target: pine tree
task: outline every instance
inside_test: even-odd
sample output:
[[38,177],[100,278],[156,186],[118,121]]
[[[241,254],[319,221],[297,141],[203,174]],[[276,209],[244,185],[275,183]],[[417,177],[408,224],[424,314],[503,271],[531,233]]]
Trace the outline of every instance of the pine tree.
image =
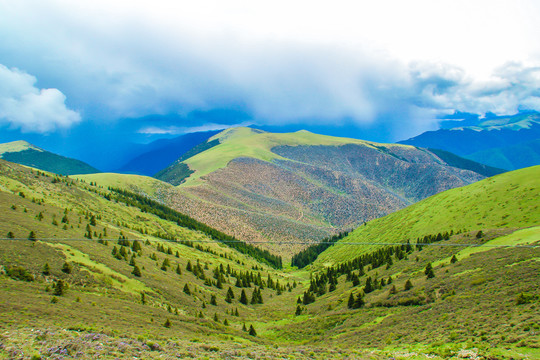
[[169,319],[167,318],[163,326],[167,328],[170,328],[172,324],[171,323]]
[[30,231],[29,236],[28,234],[28,239],[31,240],[36,240],[36,236],[34,232],[35,231]]
[[7,238],[9,239],[13,239],[14,237],[14,236],[13,232],[9,231],[7,234]]
[[453,255],[453,256],[450,261],[451,263],[452,264],[453,264],[459,260],[457,259],[456,255]]
[[141,292],[141,304],[145,305],[146,303],[146,297],[144,292]]
[[300,305],[297,305],[296,312],[295,310],[295,315],[297,316],[301,315],[302,311],[302,307],[301,309]]
[[351,292],[349,297],[348,300],[348,308],[354,308],[354,304],[355,300],[353,293]]
[[228,303],[232,303],[232,299],[234,299],[234,294],[231,287],[230,286],[226,294],[225,301]]
[[257,334],[253,326],[254,325],[250,325],[249,332],[248,332],[250,336],[255,336],[253,337],[257,336]]
[[229,326],[229,323],[227,319],[224,319],[224,323],[223,321],[224,326]]
[[187,283],[186,283],[183,289],[183,292],[187,294],[187,295],[191,295],[191,292],[189,287]]
[[211,296],[210,304],[216,306],[217,306],[217,303],[216,296],[217,295],[213,294]]
[[213,319],[215,322],[219,322],[219,319],[217,314],[216,312]]
[[413,286],[411,281],[409,280],[411,279],[408,279],[405,284],[404,289],[406,290],[410,290]]
[[428,279],[435,277],[434,271],[433,270],[431,262],[426,265],[425,272],[425,273]]
[[241,294],[240,298],[240,302],[245,305],[249,304],[248,303],[248,299],[244,290],[243,288]]
[[244,332],[247,332],[247,329],[245,324],[244,322],[242,329]]
[[135,264],[132,272],[133,275],[137,277],[141,277],[142,275],[140,268],[136,265]]
[[176,269],[176,273],[179,275],[183,274],[182,273],[182,271],[180,265],[178,264]]
[[353,308],[357,309],[362,307],[366,304],[365,303],[363,296],[363,293],[361,292],[359,292],[354,302]]

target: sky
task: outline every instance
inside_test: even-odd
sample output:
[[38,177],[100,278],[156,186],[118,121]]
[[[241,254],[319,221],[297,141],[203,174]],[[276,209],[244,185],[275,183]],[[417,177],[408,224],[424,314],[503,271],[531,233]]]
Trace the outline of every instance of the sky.
[[378,141],[398,141],[438,128],[443,117],[458,112],[483,115],[489,112],[501,115],[514,114],[522,110],[540,110],[540,1],[457,0],[359,1],[280,1],[202,0],[198,1],[132,0],[128,1],[78,0],[0,0],[0,142],[25,139],[64,154],[83,155],[87,147],[150,141],[196,131],[213,130],[234,126],[252,126],[280,131],[300,129]]

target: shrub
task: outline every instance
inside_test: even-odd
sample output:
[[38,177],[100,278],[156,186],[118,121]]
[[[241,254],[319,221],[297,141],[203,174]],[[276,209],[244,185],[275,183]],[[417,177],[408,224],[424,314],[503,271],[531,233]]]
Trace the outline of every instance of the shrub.
[[19,266],[17,267],[11,267],[6,269],[6,274],[11,278],[15,280],[20,280],[29,282],[34,281],[34,276],[24,268]]
[[72,270],[72,266],[67,262],[65,262],[62,267],[61,271],[67,274],[71,274]]
[[54,289],[53,295],[60,296],[62,296],[64,293],[64,288],[65,290],[64,282],[61,280],[57,280],[59,281],[55,284]]
[[42,274],[46,276],[50,275],[50,267],[48,263],[45,263],[44,268],[43,266]]

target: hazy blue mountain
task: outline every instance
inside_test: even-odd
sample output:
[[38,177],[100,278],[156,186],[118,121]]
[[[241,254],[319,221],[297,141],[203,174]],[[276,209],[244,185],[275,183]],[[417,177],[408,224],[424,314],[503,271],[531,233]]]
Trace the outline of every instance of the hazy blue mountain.
[[[493,167],[511,170],[540,164],[540,153],[538,143],[540,139],[540,114],[528,112],[506,117],[491,117],[484,119],[465,119],[463,126],[456,126],[450,129],[442,129],[435,131],[429,131],[417,136],[399,143],[428,148],[444,150]],[[458,121],[452,121],[445,124],[458,125]]]
[[122,166],[116,170],[116,172],[137,174],[141,175],[152,176],[165,168],[191,149],[204,142],[212,136],[218,133],[218,131],[209,131],[207,132],[197,132],[184,135],[171,139],[163,139],[157,140],[144,146],[144,148],[138,150],[137,155],[129,160]]

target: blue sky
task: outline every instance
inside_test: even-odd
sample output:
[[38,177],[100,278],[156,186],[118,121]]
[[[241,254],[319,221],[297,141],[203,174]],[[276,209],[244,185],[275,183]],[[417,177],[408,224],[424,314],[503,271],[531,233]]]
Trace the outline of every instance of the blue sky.
[[540,24],[537,20],[540,8],[538,1],[417,1],[237,1],[144,1],[0,0],[0,142],[24,138],[67,155],[92,144],[139,142],[196,131],[240,125],[251,125],[279,131],[304,128],[321,132],[380,141],[398,141],[438,127],[441,118],[456,111],[478,114],[513,114],[520,110],[540,110]]

